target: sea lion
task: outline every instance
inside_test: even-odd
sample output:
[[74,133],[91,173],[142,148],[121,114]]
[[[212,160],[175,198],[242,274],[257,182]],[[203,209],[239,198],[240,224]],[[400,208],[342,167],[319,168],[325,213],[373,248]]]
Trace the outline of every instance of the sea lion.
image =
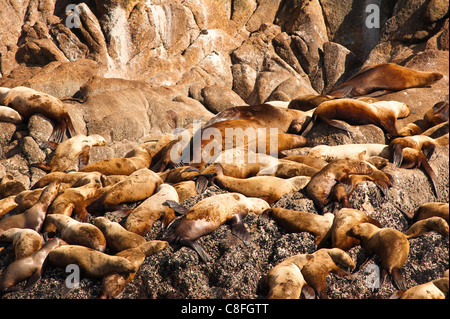
[[61,143],[63,140],[66,129],[69,137],[73,137],[77,135],[67,110],[63,103],[58,99],[52,96],[42,92],[39,92],[30,88],[20,86],[10,89],[11,88],[0,87],[0,104],[2,104],[12,108],[16,111],[27,121],[33,114],[39,114],[43,115],[55,124],[53,131],[49,139],[50,142]]
[[22,192],[26,190],[26,188],[22,182],[15,180],[13,176],[11,174],[7,174],[1,179],[0,186],[0,199],[15,195],[17,195]]
[[22,288],[16,284],[28,279],[26,285],[25,283],[24,289],[30,288],[40,279],[44,262],[51,251],[57,248],[61,244],[61,240],[58,238],[52,238],[45,243],[39,250],[26,257],[16,260],[7,266],[5,270],[1,273],[0,288],[0,294],[3,294],[15,291]]
[[237,192],[246,196],[260,198],[271,204],[280,199],[283,195],[303,189],[309,182],[311,178],[307,176],[297,176],[286,179],[273,176],[260,176],[250,177],[243,179],[226,176],[219,170],[217,174],[213,179],[214,183],[221,188],[231,192]]
[[12,195],[0,200],[0,218],[17,207],[18,207],[18,204],[15,199],[16,199],[17,196],[16,195]]
[[42,192],[37,203],[33,206],[24,212],[19,214],[10,216],[0,220],[0,234],[4,231],[13,228],[27,228],[32,229],[39,232],[43,224],[48,208],[53,201],[59,193],[60,182],[54,182],[46,187]]
[[348,175],[352,174],[372,174],[376,169],[374,166],[365,161],[351,160],[337,160],[330,163],[312,177],[306,187],[307,196],[312,199],[317,208],[322,212],[324,208],[330,201],[330,195],[334,186],[338,183],[350,186],[351,188],[352,182]]
[[[295,134],[281,133],[273,134],[269,133],[262,136],[263,137],[258,136],[254,139],[249,140],[241,146],[259,153],[263,153],[274,156],[276,154],[279,158],[284,157],[282,151],[309,146],[310,146],[310,141],[306,138],[302,136]],[[236,144],[232,147],[238,147],[242,145],[240,145]],[[275,149],[274,144],[276,147]]]
[[417,237],[423,234],[431,231],[435,231],[443,236],[449,236],[449,227],[448,223],[441,217],[434,216],[428,218],[417,221],[407,229],[404,233],[408,239],[411,238]]
[[423,284],[416,285],[403,292],[397,293],[395,297],[391,297],[391,299],[398,297],[400,294],[400,299],[447,299],[449,290],[449,277],[443,277],[428,282]]
[[105,187],[102,190],[103,194],[88,207],[88,211],[92,211],[94,213],[118,209],[120,204],[135,202],[146,199],[154,193],[158,186],[163,183],[162,179],[154,172],[147,168],[143,168],[134,172],[121,181],[111,186]]
[[437,140],[442,137],[448,134],[449,132],[449,121],[436,125],[431,127],[422,133],[422,135],[428,136],[434,139],[440,145],[444,145],[443,143],[439,143]]
[[48,255],[50,263],[56,266],[65,267],[70,264],[75,264],[79,266],[81,271],[84,276],[92,278],[99,278],[112,273],[129,273],[137,271],[136,267],[128,260],[123,257],[108,255],[102,252],[87,247],[76,245],[63,245],[52,250]]
[[389,149],[388,145],[382,144],[377,144],[352,144],[336,145],[332,146],[328,145],[318,145],[311,148],[308,152],[308,156],[319,158],[328,162],[344,159],[357,160],[367,160],[374,156],[377,156],[385,158],[389,158]]
[[288,160],[291,161],[297,162],[320,170],[321,169],[328,164],[328,162],[317,157],[315,157],[308,155],[291,155],[283,158],[284,161]]
[[99,146],[106,145],[106,140],[101,135],[95,134],[88,136],[79,134],[64,141],[57,146],[52,158],[48,164],[42,163],[31,164],[30,166],[39,168],[47,172],[63,172],[67,169],[79,158],[81,165],[88,165],[90,149],[94,146]]
[[328,299],[326,288],[327,290],[326,279],[327,275],[331,272],[339,276],[349,276],[350,274],[339,266],[341,266],[350,269],[354,269],[355,265],[349,254],[338,248],[327,249],[323,248],[316,251],[312,254],[314,257],[311,261],[304,265],[301,271],[304,278],[308,285],[313,288],[320,299]]
[[306,283],[301,272],[304,265],[310,262],[314,259],[314,255],[310,254],[297,254],[297,255],[289,257],[284,260],[272,268],[267,274],[264,279],[263,286],[263,290],[267,292],[267,298],[272,299],[299,299],[302,292],[302,289]]
[[104,252],[106,248],[106,240],[100,229],[90,223],[80,222],[68,216],[60,214],[52,214],[46,216],[46,222],[55,225],[58,232],[60,233],[60,237],[69,244],[74,245],[79,245],[91,248],[99,251]]
[[425,203],[419,206],[414,213],[409,213],[402,211],[407,217],[411,219],[413,223],[425,219],[435,216],[443,218],[448,224],[449,218],[449,203],[433,202],[428,202],[430,203]]
[[449,121],[449,102],[447,101],[442,101],[437,103],[431,108],[431,109],[426,112],[424,116],[424,120],[427,124],[427,128]]
[[[62,185],[67,185],[71,187],[76,184],[81,184],[80,180],[90,179],[92,181],[97,180],[102,180],[102,174],[97,172],[53,172],[45,175],[38,180],[31,188],[32,190],[42,188],[55,181],[60,181]],[[84,184],[88,184],[85,181]]]
[[167,200],[179,202],[178,194],[174,187],[168,184],[161,184],[157,189],[155,193],[140,204],[140,205],[130,212],[124,223],[124,228],[140,235],[145,235],[152,228],[154,223],[162,217],[162,228],[165,229],[175,218],[175,212],[169,206],[163,205]]
[[302,111],[309,111],[316,108],[318,106],[323,102],[335,99],[336,97],[329,95],[321,95],[307,94],[305,95],[301,95],[296,97],[292,100],[289,102],[288,107],[290,109],[294,109]]
[[93,224],[101,230],[105,237],[107,242],[107,246],[114,252],[119,252],[130,248],[134,248],[139,246],[146,242],[145,238],[124,228],[123,226],[116,222],[111,221],[104,217],[95,217]]
[[2,105],[0,105],[0,122],[5,122],[15,124],[19,124],[23,122],[23,119],[21,115],[15,110],[13,108]]
[[[67,216],[71,216],[73,215],[81,221],[86,221],[88,214],[87,207],[101,196],[102,193],[100,192],[102,185],[100,180],[97,174],[90,175],[92,176],[87,175],[81,178],[71,187],[66,189],[58,195],[50,206],[48,211],[48,215],[53,214],[61,214]],[[55,226],[46,222],[44,228],[44,232],[55,232]]]
[[[249,244],[250,236],[242,221],[249,212],[259,215],[266,209],[270,207],[266,201],[258,198],[248,198],[241,194],[235,193],[225,193],[206,198],[198,202],[192,207],[180,218],[172,223],[173,227],[169,227],[168,234],[161,240],[165,240],[171,243],[178,243],[184,246],[188,246],[195,250],[203,261],[207,262],[210,258],[199,244],[194,241],[199,238],[210,233],[215,230],[224,223],[230,223],[232,232],[236,236],[242,240],[245,244]],[[178,207],[174,210],[179,211]]]
[[351,208],[351,203],[350,205],[349,199],[351,195],[356,187],[360,182],[371,182],[375,183],[382,192],[384,196],[388,196],[389,188],[393,186],[393,177],[389,174],[383,172],[379,170],[374,170],[372,174],[368,175],[348,175],[352,183],[351,187],[340,183],[336,184],[332,191],[330,195],[330,200],[334,203],[339,203],[345,208]]
[[320,247],[329,239],[331,227],[333,223],[334,215],[330,213],[327,213],[323,215],[281,208],[272,208],[263,212],[262,216],[266,215],[272,218],[276,221],[288,232],[309,232],[314,236],[315,244]]
[[317,173],[321,169],[318,169],[302,163],[281,159],[276,165],[262,169],[258,172],[257,176],[273,176],[281,178],[291,178],[299,176],[307,176],[311,177]]
[[196,175],[200,174],[200,171],[198,169],[188,166],[183,166],[175,168],[169,169],[163,172],[157,174],[160,176],[164,183],[173,184],[188,180],[192,180]]
[[411,136],[400,137],[396,138],[389,143],[389,151],[393,164],[399,167],[403,160],[403,150],[406,148],[411,148],[422,152],[426,157],[428,161],[434,152],[437,145],[436,141],[428,136],[424,135],[415,135]]
[[394,101],[381,101],[370,103],[359,100],[345,98],[343,99],[332,100],[321,103],[315,110],[312,117],[308,118],[308,122],[303,125],[300,134],[305,135],[311,129],[315,122],[319,119],[327,123],[327,124],[352,133],[352,129],[334,120],[342,120],[349,124],[359,125],[372,124],[378,126],[393,136],[399,136],[397,129],[397,119],[406,117],[410,114],[411,110],[405,103]]
[[0,236],[0,241],[12,242],[12,247],[14,251],[15,260],[21,259],[30,255],[41,248],[44,241],[42,235],[35,231],[31,229],[15,228],[10,228],[2,233]]
[[362,223],[370,223],[376,226],[381,228],[382,226],[377,220],[367,215],[363,212],[359,210],[348,208],[341,208],[335,215],[331,229],[331,244],[333,248],[338,248],[347,251],[356,246],[360,244],[360,240],[354,237],[348,236],[348,231],[354,226],[358,225]]
[[367,95],[379,91],[383,94],[416,87],[423,87],[431,84],[443,78],[443,74],[435,72],[426,72],[413,70],[393,63],[383,63],[364,68],[347,81],[331,89],[327,94],[333,96],[342,98],[345,97],[351,97]]
[[127,175],[127,176],[140,169],[149,168],[152,158],[148,151],[142,147],[137,147],[129,152],[123,157],[105,159],[88,165],[79,170],[81,172],[99,172],[104,175]]
[[114,256],[123,257],[130,261],[136,269],[136,271],[125,274],[114,273],[104,276],[102,280],[102,292],[101,299],[119,298],[122,293],[125,286],[133,280],[138,270],[144,261],[146,257],[152,255],[165,248],[169,245],[166,241],[153,240],[153,241],[146,242],[134,248],[129,248],[118,253]]
[[179,203],[181,203],[185,200],[193,196],[199,195],[196,189],[195,181],[183,181],[173,185],[178,195],[179,199]]
[[353,226],[347,233],[347,234],[360,240],[361,245],[364,249],[367,262],[375,254],[379,256],[381,264],[380,285],[382,285],[387,275],[388,274],[392,276],[395,286],[401,290],[406,290],[405,281],[403,276],[400,270],[406,262],[409,252],[409,243],[406,235],[395,229],[391,228],[380,228],[371,223],[366,222]]

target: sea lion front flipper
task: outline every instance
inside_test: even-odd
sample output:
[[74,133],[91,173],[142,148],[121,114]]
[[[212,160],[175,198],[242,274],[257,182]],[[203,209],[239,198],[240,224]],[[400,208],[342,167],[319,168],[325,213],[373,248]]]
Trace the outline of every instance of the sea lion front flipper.
[[90,146],[86,145],[82,148],[82,150],[79,156],[79,169],[81,169],[87,165],[89,161],[90,153]]
[[327,124],[336,128],[343,130],[347,132],[353,136],[354,134],[353,130],[351,129],[351,125],[342,123],[332,119],[327,119],[329,118],[319,116],[320,119]]
[[301,293],[304,295],[305,299],[315,299],[315,292],[313,288],[307,284],[304,284],[303,288],[302,286],[302,290]]
[[424,154],[428,161],[430,159],[433,154],[435,150],[436,146],[434,143],[428,142],[424,142],[421,150],[423,154]]
[[206,189],[210,183],[210,181],[205,175],[201,175],[199,176],[195,176],[194,178],[195,184],[195,188],[197,192],[197,194],[202,194]]
[[393,269],[391,273],[392,275],[393,280],[395,284],[399,290],[406,290],[406,284],[403,276],[399,269]]
[[397,167],[401,167],[400,166],[403,160],[403,146],[400,144],[394,144],[391,150],[391,155],[393,164]]
[[180,216],[185,214],[188,210],[188,209],[184,207],[180,204],[172,200],[167,200],[161,205],[167,206],[174,210],[175,213]]
[[189,247],[196,251],[199,256],[205,263],[209,262],[211,258],[210,257],[205,251],[202,246],[194,241],[188,240],[184,238],[180,238],[178,242],[181,245]]
[[33,274],[27,281],[24,287],[24,289],[27,289],[32,287],[40,280],[41,276],[41,269],[40,269],[33,273]]
[[231,226],[231,231],[233,235],[234,235],[243,241],[245,245],[249,245],[250,243],[250,235],[248,231],[243,223],[243,216],[240,212],[239,214],[235,214],[232,218],[230,222]]

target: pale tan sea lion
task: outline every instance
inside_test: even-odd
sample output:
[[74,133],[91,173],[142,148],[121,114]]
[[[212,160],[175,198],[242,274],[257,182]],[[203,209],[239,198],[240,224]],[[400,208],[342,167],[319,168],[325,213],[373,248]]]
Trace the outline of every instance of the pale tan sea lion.
[[14,251],[15,260],[21,259],[30,255],[41,248],[44,241],[42,235],[35,231],[36,230],[21,228],[11,228],[3,232],[0,236],[0,241],[12,242],[12,247]]

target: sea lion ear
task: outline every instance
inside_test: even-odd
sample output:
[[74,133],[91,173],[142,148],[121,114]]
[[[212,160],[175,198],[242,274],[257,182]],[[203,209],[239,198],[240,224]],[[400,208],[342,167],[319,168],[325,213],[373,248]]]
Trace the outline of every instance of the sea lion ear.
[[179,216],[183,215],[189,210],[178,203],[172,200],[167,200],[161,205],[167,206],[173,209],[175,213]]

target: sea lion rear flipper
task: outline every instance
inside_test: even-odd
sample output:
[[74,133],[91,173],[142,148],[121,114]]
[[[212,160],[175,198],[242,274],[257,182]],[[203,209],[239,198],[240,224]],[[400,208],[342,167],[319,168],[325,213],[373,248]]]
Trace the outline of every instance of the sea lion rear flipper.
[[439,194],[437,182],[437,177],[425,156],[423,156],[420,160],[420,165],[424,170],[429,177],[431,181],[436,198],[437,196],[438,198]]
[[79,156],[79,169],[81,169],[87,165],[89,161],[90,153],[90,146],[86,145],[85,145],[82,150]]
[[242,214],[235,214],[232,218],[230,222],[231,224],[231,231],[233,235],[234,235],[243,241],[245,245],[249,245],[250,243],[250,235],[248,231],[243,223],[243,219]]
[[393,280],[396,286],[399,290],[406,290],[406,284],[403,276],[399,269],[393,269],[391,273],[392,275]]
[[304,284],[303,288],[302,286],[302,290],[301,293],[304,295],[305,299],[315,299],[315,292],[313,288],[307,284]]
[[292,123],[288,131],[288,133],[296,134],[297,133],[302,136],[303,136],[310,131],[313,126],[314,122],[317,119],[314,117],[307,116],[302,126],[298,132],[295,132],[295,130],[291,129]]
[[41,273],[42,269],[38,269],[31,277],[30,276],[24,287],[24,289],[27,289],[32,287],[38,282],[41,277]]
[[173,209],[176,214],[180,216],[185,214],[185,213],[189,210],[178,203],[172,200],[167,200],[162,204],[165,206],[167,206]]
[[400,144],[394,144],[391,150],[391,155],[393,164],[397,167],[401,167],[400,166],[403,160],[403,146]]
[[179,239],[178,243],[184,246],[190,247],[191,248],[196,251],[200,258],[206,263],[211,259],[210,257],[205,251],[202,246],[194,241],[188,240],[184,238],[180,238],[182,239]]
[[51,171],[51,167],[47,164],[43,163],[32,163],[34,164],[30,164],[29,167],[33,167],[38,168],[46,172],[50,172]]
[[204,175],[198,175],[194,177],[195,184],[195,188],[197,192],[197,194],[202,194],[206,189],[210,183],[210,180]]

